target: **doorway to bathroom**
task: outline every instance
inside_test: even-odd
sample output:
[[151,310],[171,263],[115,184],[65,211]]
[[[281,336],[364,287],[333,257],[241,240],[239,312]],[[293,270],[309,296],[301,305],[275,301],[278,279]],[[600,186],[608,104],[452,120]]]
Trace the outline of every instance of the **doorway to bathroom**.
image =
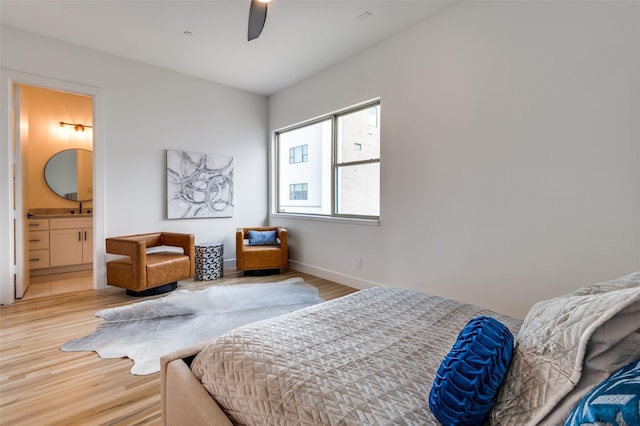
[[16,251],[15,299],[32,298],[94,288],[93,186],[94,182],[93,157],[94,146],[93,127],[93,96],[16,83],[13,87],[14,98],[18,100],[19,108],[18,112],[19,130],[15,132],[17,157],[15,186],[16,206],[16,216],[23,225],[16,228]]

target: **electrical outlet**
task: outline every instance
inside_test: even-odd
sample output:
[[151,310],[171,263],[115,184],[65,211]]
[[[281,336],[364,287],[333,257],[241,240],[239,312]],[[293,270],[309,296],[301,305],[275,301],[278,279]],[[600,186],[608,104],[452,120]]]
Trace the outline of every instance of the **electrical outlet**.
[[357,269],[361,269],[362,267],[362,259],[358,258],[357,260],[356,258],[355,264],[355,268]]

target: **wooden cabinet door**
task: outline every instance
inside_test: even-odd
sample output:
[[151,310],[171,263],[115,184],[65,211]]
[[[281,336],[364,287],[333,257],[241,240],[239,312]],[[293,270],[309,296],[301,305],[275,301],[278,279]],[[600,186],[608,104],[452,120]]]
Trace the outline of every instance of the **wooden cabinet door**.
[[52,229],[50,232],[50,266],[53,267],[57,266],[74,265],[83,263],[83,234],[82,229]]
[[83,230],[83,253],[82,258],[84,264],[92,263],[93,259],[93,228],[87,228]]

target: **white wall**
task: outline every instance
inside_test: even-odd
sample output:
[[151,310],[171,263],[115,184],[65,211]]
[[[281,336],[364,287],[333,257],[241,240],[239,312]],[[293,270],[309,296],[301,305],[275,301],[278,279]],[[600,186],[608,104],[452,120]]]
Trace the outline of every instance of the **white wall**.
[[[640,2],[467,2],[453,7],[363,53],[269,98],[269,128],[273,130],[380,95],[382,108],[381,222],[379,227],[275,217],[270,222],[290,228],[292,267],[363,287],[374,284],[421,290],[473,303],[522,318],[534,302],[574,290],[579,286],[640,271]],[[355,258],[362,258],[362,270],[355,269]]]
[[[225,259],[235,259],[234,231],[236,227],[267,224],[267,101],[265,97],[69,44],[8,27],[1,27],[1,66],[5,69],[100,88],[103,95],[105,175],[104,235],[111,236],[162,230],[195,233],[197,242],[218,241],[225,243]],[[233,156],[235,160],[235,213],[233,218],[166,220],[166,198],[165,149],[177,149]],[[2,268],[9,264],[7,242],[9,173],[3,159],[2,200]],[[1,286],[11,285],[4,280],[7,275],[3,272]],[[95,249],[104,251],[104,245],[98,242]],[[2,92],[2,103],[6,102],[8,95]],[[5,132],[2,141],[6,144]]]

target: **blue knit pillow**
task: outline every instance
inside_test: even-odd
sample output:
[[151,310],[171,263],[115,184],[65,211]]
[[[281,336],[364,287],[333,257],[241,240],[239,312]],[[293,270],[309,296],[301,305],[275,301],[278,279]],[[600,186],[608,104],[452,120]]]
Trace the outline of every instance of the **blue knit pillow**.
[[506,373],[513,354],[514,338],[509,329],[494,318],[482,316],[473,319],[463,328],[449,353],[442,361],[437,371],[429,397],[429,407],[436,418],[446,426],[469,425],[481,425],[494,404],[493,399]]
[[640,425],[640,361],[635,361],[624,366],[587,393],[579,403],[575,406],[564,426],[576,426],[597,424],[603,426],[624,424],[629,425]]
[[277,231],[273,230],[263,231],[259,231],[249,230],[248,232],[249,236],[249,240],[248,245],[252,246],[259,245],[277,245]]

